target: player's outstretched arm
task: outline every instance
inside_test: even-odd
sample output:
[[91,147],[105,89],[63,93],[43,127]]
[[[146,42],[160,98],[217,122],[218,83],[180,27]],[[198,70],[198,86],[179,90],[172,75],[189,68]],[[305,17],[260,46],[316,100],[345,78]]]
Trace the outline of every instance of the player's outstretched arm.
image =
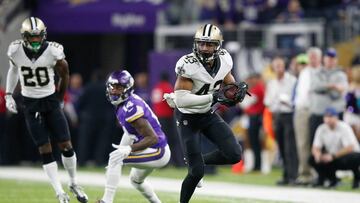
[[69,82],[69,69],[67,61],[64,59],[60,60],[58,60],[55,66],[55,69],[57,73],[60,78],[58,85],[58,95],[60,100],[62,101],[64,97],[64,95],[68,86]]

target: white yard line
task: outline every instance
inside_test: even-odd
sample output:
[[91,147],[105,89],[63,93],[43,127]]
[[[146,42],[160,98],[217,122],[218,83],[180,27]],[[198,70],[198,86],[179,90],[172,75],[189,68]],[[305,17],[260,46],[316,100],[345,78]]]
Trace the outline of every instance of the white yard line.
[[[265,200],[296,202],[324,202],[328,203],[337,202],[343,203],[356,202],[360,202],[360,194],[358,193],[320,190],[318,189],[287,187],[282,187],[260,186],[230,183],[220,182],[209,182],[205,180],[204,185],[201,189],[196,189],[196,194],[203,195],[230,197]],[[14,179],[34,181],[47,182],[47,179],[42,169],[18,167],[0,167],[0,179]],[[157,191],[172,192],[179,193],[182,180],[152,177],[148,179]],[[104,174],[92,172],[78,172],[78,180],[81,185],[102,186],[104,185]],[[132,188],[127,175],[121,177],[119,186],[125,188]],[[65,184],[68,179],[67,173],[61,169],[59,172],[61,179]]]

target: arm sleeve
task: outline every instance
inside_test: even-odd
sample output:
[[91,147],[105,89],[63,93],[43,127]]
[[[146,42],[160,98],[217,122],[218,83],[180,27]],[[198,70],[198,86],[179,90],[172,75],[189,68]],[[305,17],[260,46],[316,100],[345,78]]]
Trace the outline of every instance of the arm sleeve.
[[175,93],[175,102],[177,107],[182,108],[191,107],[193,106],[204,105],[212,102],[213,98],[214,97],[210,94],[204,95],[197,95],[193,94],[188,90],[177,90],[173,93]]
[[18,80],[18,70],[16,66],[14,65],[12,61],[9,61],[10,66],[8,72],[7,76],[6,89],[6,93],[10,93],[12,94],[17,84]]

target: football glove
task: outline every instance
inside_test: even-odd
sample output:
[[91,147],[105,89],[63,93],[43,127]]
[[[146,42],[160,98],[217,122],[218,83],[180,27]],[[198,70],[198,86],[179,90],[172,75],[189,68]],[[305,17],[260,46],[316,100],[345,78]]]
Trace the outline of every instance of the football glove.
[[112,144],[113,147],[117,149],[110,153],[109,159],[109,163],[114,164],[122,164],[124,159],[130,155],[132,149],[131,148],[129,145],[125,146],[115,145],[117,144]]
[[9,109],[7,110],[15,114],[18,113],[16,106],[16,103],[12,96],[13,95],[8,94],[6,95],[5,96],[6,104],[6,108]]
[[249,86],[248,85],[247,83],[243,82],[238,82],[234,84],[238,87],[238,91],[235,98],[235,101],[240,102],[242,102],[244,99],[246,95],[251,96],[251,95],[248,91]]
[[[246,95],[252,96],[251,95],[248,91],[248,85],[244,82],[237,82],[239,83],[234,83],[228,84],[224,86],[218,90],[214,91],[213,96],[213,101],[212,106],[216,104],[217,103],[230,107],[235,105],[240,102],[242,102]],[[227,97],[228,93],[229,92],[230,97]]]
[[175,100],[175,94],[173,93],[165,93],[163,96],[163,100],[166,100],[167,104],[172,108],[175,108],[176,106],[176,104],[174,100]]

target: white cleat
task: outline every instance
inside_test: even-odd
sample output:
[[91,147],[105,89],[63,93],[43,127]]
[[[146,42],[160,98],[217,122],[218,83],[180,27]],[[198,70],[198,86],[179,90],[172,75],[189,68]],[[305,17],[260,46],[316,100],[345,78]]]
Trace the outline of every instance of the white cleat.
[[79,202],[83,203],[87,203],[88,201],[88,197],[83,190],[82,187],[79,186],[75,184],[70,184],[69,186],[69,190],[72,192]]
[[70,202],[70,198],[66,193],[62,193],[62,194],[57,195],[57,197],[60,203],[69,203]]

